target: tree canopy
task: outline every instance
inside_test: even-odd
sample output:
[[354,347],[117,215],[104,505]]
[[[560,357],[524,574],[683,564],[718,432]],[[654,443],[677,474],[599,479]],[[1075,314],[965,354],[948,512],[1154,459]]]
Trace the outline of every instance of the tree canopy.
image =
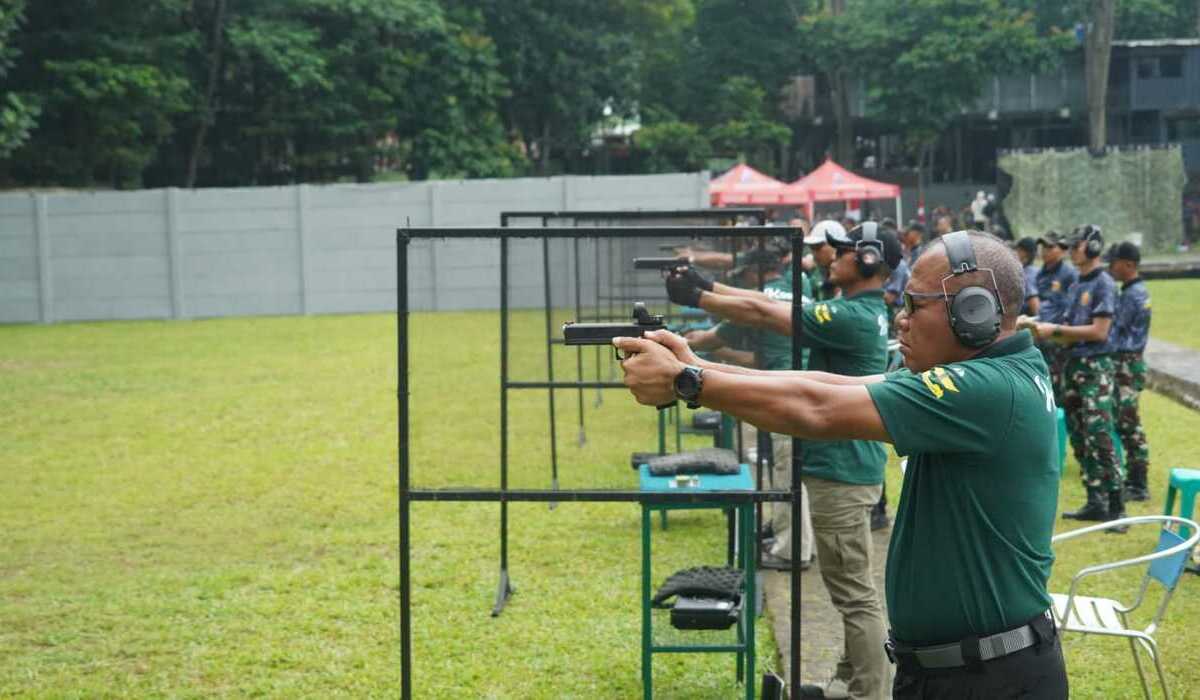
[[[9,186],[139,187],[150,186],[231,186],[389,178],[486,177],[567,172],[695,170],[741,159],[782,177],[795,175],[796,153],[851,143],[857,124],[843,115],[818,130],[813,111],[785,109],[799,76],[812,76],[808,98],[823,109],[852,95],[875,132],[893,134],[916,151],[927,149],[978,96],[994,75],[1047,68],[1080,46],[1078,32],[1087,30],[1092,0],[136,0],[0,0],[0,183]],[[1198,6],[1194,0],[1122,0],[1115,14],[1117,39],[1196,36]]]

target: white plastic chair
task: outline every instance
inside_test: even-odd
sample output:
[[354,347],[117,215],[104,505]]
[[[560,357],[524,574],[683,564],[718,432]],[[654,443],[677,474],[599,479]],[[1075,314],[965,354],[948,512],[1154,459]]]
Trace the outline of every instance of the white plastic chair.
[[[1063,533],[1052,538],[1052,544],[1057,545],[1068,540],[1117,527],[1154,523],[1162,528],[1154,551],[1138,557],[1084,567],[1073,577],[1067,594],[1052,594],[1054,617],[1062,631],[1123,637],[1128,639],[1145,697],[1149,699],[1151,695],[1138,653],[1138,645],[1145,649],[1154,663],[1165,698],[1170,698],[1154,634],[1162,621],[1168,604],[1178,583],[1191,549],[1200,539],[1200,527],[1194,522],[1180,517],[1155,515],[1123,518]],[[1081,581],[1086,577],[1116,569],[1147,564],[1140,589],[1131,606],[1112,599],[1078,595],[1077,590]],[[1141,630],[1129,627],[1128,615],[1145,602],[1151,581],[1156,581],[1165,589],[1150,624]],[[1182,528],[1191,535],[1186,539],[1172,530]]]

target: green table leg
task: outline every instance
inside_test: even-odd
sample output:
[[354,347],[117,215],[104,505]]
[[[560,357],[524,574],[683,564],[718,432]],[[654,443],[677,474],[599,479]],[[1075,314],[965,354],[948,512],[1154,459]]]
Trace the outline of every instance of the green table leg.
[[649,507],[643,504],[642,511],[642,666],[643,696],[644,700],[652,700],[652,660],[651,647],[653,643],[652,635],[651,604],[651,572],[650,568],[651,554],[651,511]]
[[738,509],[742,514],[742,524],[741,528],[742,538],[743,562],[746,579],[746,590],[747,600],[743,607],[743,615],[746,620],[746,667],[745,690],[747,700],[755,700],[755,653],[756,645],[755,622],[757,615],[756,605],[757,601],[756,590],[754,510],[753,504],[741,504]]

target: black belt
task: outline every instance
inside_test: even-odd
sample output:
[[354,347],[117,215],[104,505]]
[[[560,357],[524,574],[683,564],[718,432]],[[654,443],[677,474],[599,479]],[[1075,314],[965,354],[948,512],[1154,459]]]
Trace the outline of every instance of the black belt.
[[892,662],[910,660],[927,669],[953,668],[967,665],[973,661],[984,662],[1026,649],[1053,635],[1054,624],[1049,609],[1029,623],[1007,631],[984,637],[972,637],[953,643],[920,647],[906,645],[890,637],[885,644],[885,651]]

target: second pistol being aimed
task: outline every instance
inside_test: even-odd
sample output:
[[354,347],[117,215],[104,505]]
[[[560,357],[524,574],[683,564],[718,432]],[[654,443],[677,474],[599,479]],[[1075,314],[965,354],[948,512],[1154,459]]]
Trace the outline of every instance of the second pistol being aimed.
[[[649,313],[643,302],[634,302],[633,307],[632,322],[611,323],[597,322],[568,322],[563,324],[564,345],[611,345],[614,338],[619,337],[641,338],[648,331],[663,330],[667,327],[662,316]],[[618,349],[614,347],[614,354],[619,361],[625,359]],[[671,407],[675,402],[657,407],[663,409]]]
[[686,257],[635,257],[633,260],[635,270],[658,270],[665,276],[673,272],[689,267],[691,261]]

